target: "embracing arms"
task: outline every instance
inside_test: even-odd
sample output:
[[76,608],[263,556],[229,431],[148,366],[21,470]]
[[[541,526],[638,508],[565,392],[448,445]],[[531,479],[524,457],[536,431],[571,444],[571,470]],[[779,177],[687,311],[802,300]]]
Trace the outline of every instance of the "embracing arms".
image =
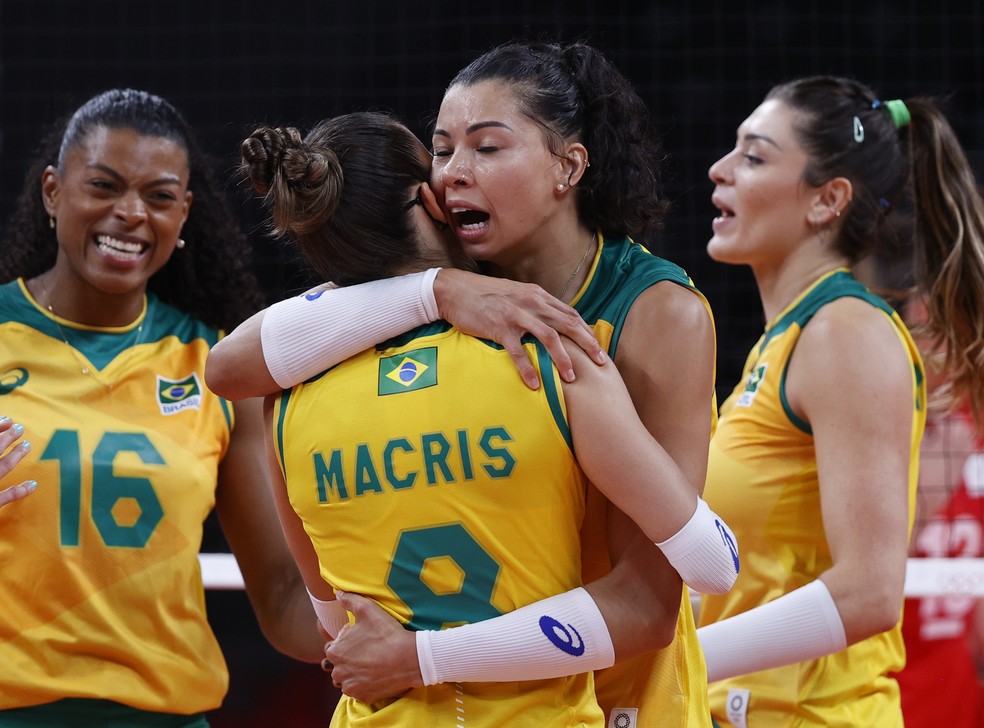
[[566,380],[574,378],[570,359],[559,338],[562,333],[584,348],[598,364],[607,359],[591,332],[574,310],[534,285],[493,278],[455,269],[433,270],[341,288],[321,286],[304,295],[279,302],[250,318],[213,347],[207,361],[205,376],[209,389],[230,400],[266,395],[301,382],[363,350],[413,328],[443,318],[467,333],[496,341],[508,351],[528,386],[538,387],[535,372],[520,341],[523,335],[530,332],[546,345]]
[[216,509],[223,532],[239,564],[248,596],[263,634],[274,647],[285,654],[306,662],[319,662],[323,656],[323,640],[317,628],[317,619],[294,560],[285,540],[277,514],[265,455],[262,401],[250,399],[235,404],[236,421],[228,451],[220,466],[219,483],[216,495]]

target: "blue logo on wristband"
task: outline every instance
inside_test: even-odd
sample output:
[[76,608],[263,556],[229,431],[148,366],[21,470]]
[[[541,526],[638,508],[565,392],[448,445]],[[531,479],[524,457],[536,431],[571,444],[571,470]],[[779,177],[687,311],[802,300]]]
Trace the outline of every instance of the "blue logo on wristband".
[[715,523],[721,535],[724,542],[730,550],[736,574],[740,571],[739,557],[735,541],[733,536],[727,527],[719,520],[715,518]]
[[580,635],[572,625],[564,625],[554,618],[545,615],[540,618],[539,623],[541,630],[550,642],[555,646],[566,653],[576,657],[582,656],[585,651],[585,646]]

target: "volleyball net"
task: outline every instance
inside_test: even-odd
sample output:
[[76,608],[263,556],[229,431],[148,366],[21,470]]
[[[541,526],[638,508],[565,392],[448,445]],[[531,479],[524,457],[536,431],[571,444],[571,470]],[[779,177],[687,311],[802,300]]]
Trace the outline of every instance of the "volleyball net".
[[[905,596],[910,597],[941,596],[947,595],[984,596],[984,558],[909,558],[907,565],[905,584]],[[234,556],[230,553],[203,553],[199,555],[205,587],[209,589],[235,590],[244,588],[242,576]]]

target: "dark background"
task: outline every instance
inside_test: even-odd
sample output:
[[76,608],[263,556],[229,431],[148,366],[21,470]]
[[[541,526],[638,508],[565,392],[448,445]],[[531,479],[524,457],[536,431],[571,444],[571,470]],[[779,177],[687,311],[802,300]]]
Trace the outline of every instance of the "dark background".
[[[325,116],[371,108],[394,111],[424,139],[446,83],[465,63],[495,44],[516,37],[579,38],[600,47],[634,84],[649,106],[669,153],[666,184],[674,206],[656,252],[684,266],[711,301],[719,331],[719,394],[728,392],[739,376],[744,356],[764,325],[749,271],[710,262],[704,251],[713,215],[706,168],[732,146],[736,127],[775,83],[816,72],[855,76],[871,84],[884,99],[923,95],[940,96],[980,178],[984,169],[984,12],[980,0],[903,2],[707,2],[532,0],[528,2],[382,2],[371,0],[318,2],[183,0],[0,0],[0,221],[9,215],[42,126],[99,91],[118,86],[140,87],[166,97],[184,112],[229,180],[229,193],[255,243],[255,266],[271,302],[301,286],[299,269],[289,253],[257,234],[258,210],[231,177],[239,141],[258,123],[290,124],[305,129]],[[300,666],[272,651],[259,635],[244,593],[211,591],[208,606],[230,664],[232,684],[225,706],[211,717],[213,727],[326,724],[335,695],[317,666]],[[223,550],[222,536],[211,527],[206,550]]]

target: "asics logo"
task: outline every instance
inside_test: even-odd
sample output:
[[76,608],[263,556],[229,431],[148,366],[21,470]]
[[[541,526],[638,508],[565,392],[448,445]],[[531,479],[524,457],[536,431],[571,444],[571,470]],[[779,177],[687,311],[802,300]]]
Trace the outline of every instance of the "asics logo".
[[18,367],[9,370],[0,375],[0,395],[4,395],[8,394],[18,387],[26,383],[29,377],[28,370]]
[[552,617],[545,615],[539,619],[539,625],[542,632],[552,644],[564,652],[576,657],[582,656],[585,651],[585,646],[580,635],[572,625],[564,625]]

